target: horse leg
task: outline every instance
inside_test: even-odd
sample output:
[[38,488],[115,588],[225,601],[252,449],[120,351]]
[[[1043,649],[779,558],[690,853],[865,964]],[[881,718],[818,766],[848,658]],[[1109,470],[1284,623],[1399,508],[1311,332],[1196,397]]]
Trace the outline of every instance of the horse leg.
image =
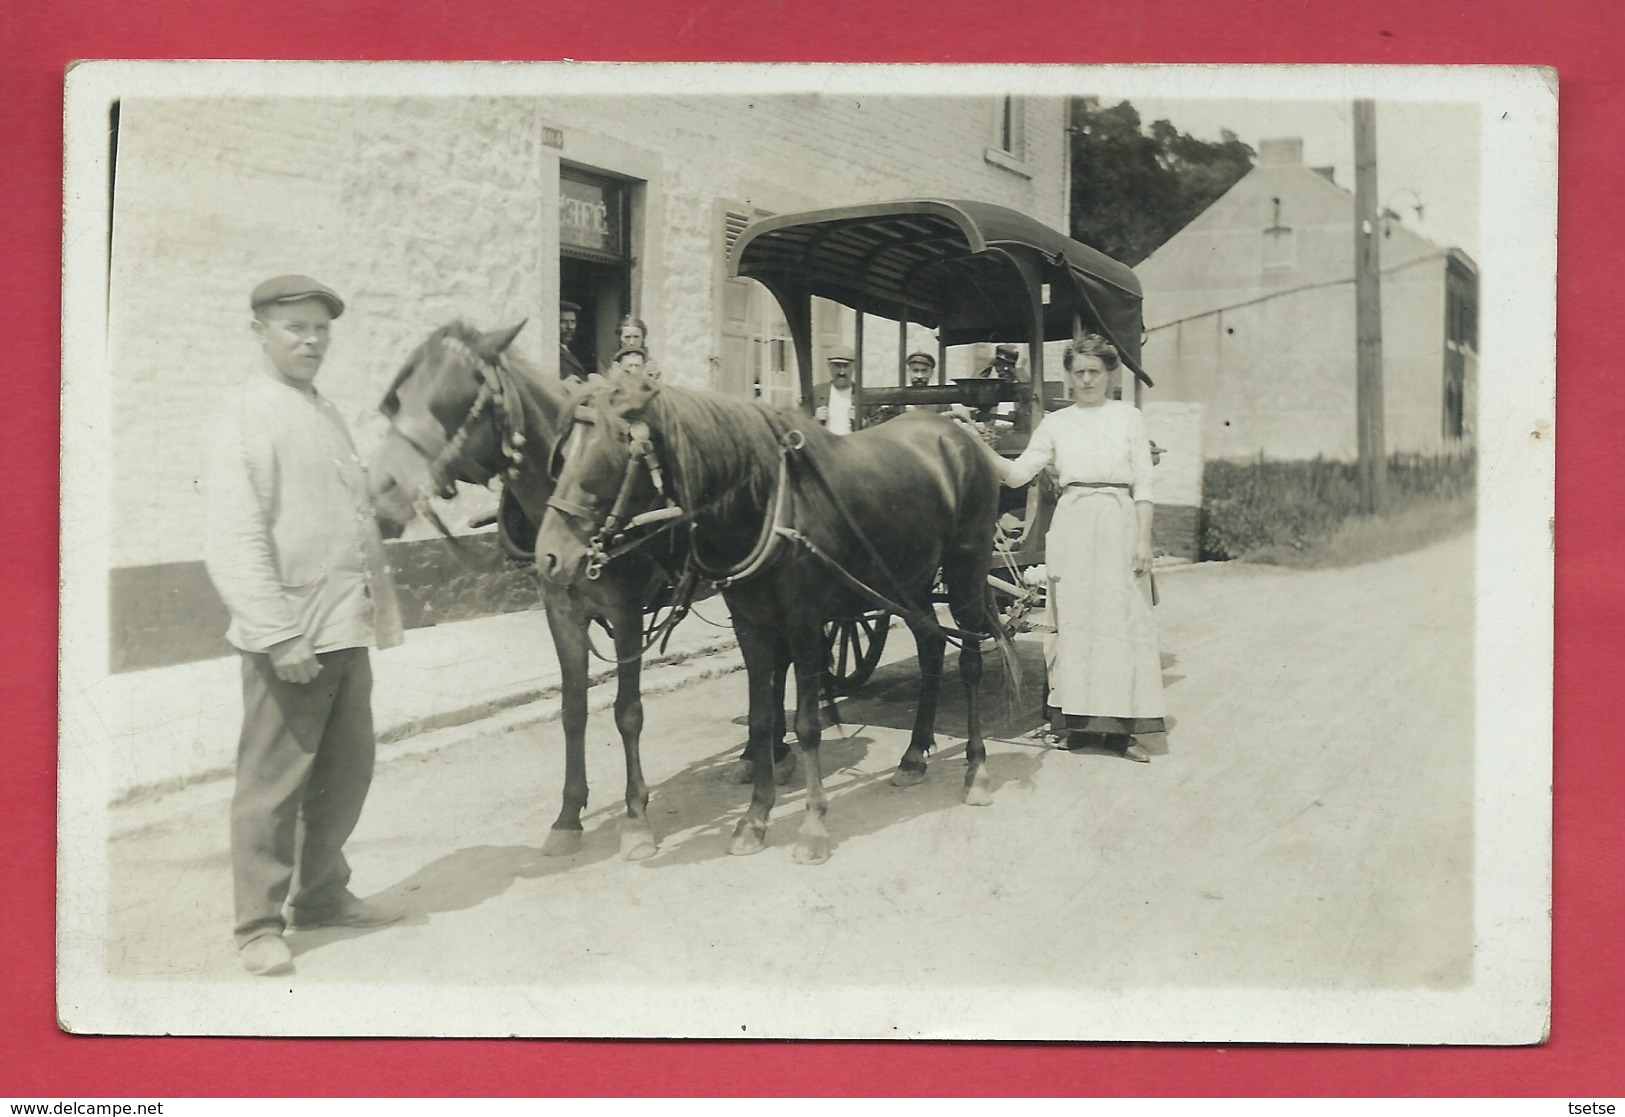
[[788,643],[780,640],[776,646],[772,696],[773,728],[770,742],[776,785],[782,787],[788,785],[797,770],[796,754],[786,741],[788,729],[785,715],[784,704],[791,659]]
[[[986,769],[986,750],[981,731],[979,701],[984,666],[981,639],[973,638],[964,640],[959,655],[959,672],[966,691],[967,720],[966,773],[963,792],[963,803],[976,806],[990,805],[993,800],[991,782]],[[996,619],[992,616],[985,569],[978,569],[973,561],[968,570],[944,570],[944,580],[956,626],[963,632],[975,634],[998,631]]]
[[615,707],[615,720],[622,740],[626,767],[626,815],[620,832],[620,849],[623,859],[631,861],[647,859],[657,853],[657,843],[648,814],[649,792],[641,769],[640,740],[643,724],[643,707],[641,696],[642,615],[640,607],[620,603],[613,611],[611,623],[615,633],[618,685]]
[[[786,786],[796,770],[796,759],[785,740],[787,729],[784,712],[784,700],[789,662],[788,646],[781,641],[776,643],[772,681],[773,725],[768,745],[771,750],[777,786]],[[755,736],[750,736],[740,758],[726,769],[724,775],[725,782],[741,785],[751,784],[754,779],[755,767],[762,754]]]
[[[934,742],[934,725],[939,696],[946,642],[940,631],[912,619],[907,620],[917,646],[917,658],[921,674],[915,723],[909,744],[891,781],[894,787],[912,786],[924,781],[927,770],[927,755]],[[928,600],[922,608],[929,610],[931,606]]]
[[560,665],[562,708],[561,719],[565,737],[565,778],[560,812],[542,848],[545,856],[562,856],[578,852],[582,843],[581,814],[588,800],[584,742],[587,717],[587,674],[588,636],[585,612],[578,598],[568,590],[543,582],[546,617]]
[[759,853],[765,847],[769,819],[776,797],[774,777],[772,732],[775,720],[771,705],[774,689],[774,667],[778,657],[777,638],[771,630],[751,623],[736,620],[736,631],[747,672],[749,696],[749,736],[746,753],[752,764],[752,799],[749,807],[736,825],[729,852],[736,855]]
[[794,750],[804,773],[807,794],[806,809],[794,856],[799,864],[819,864],[829,859],[831,842],[824,821],[827,810],[827,798],[822,783],[819,750],[821,734],[820,702],[824,670],[824,654],[821,624],[814,624],[810,632],[797,632],[792,636],[791,657],[796,670],[797,686]]

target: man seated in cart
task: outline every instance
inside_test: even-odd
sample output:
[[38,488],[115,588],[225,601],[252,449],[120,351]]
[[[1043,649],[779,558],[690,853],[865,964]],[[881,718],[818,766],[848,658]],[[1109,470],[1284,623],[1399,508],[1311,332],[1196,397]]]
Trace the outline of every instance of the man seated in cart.
[[814,418],[833,434],[847,435],[853,432],[854,404],[853,375],[856,353],[852,348],[844,345],[833,348],[826,357],[829,379],[813,387]]
[[[917,389],[933,387],[937,361],[933,355],[924,351],[915,351],[907,355],[905,366],[908,387]],[[872,425],[894,418],[911,411],[944,412],[948,405],[940,403],[894,403],[865,408],[865,425]]]

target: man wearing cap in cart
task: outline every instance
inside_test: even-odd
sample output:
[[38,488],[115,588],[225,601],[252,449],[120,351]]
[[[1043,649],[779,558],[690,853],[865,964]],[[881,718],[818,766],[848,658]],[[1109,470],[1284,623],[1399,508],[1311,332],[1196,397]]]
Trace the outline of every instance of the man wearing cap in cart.
[[293,968],[283,931],[325,926],[375,927],[399,920],[400,911],[349,891],[350,869],[342,850],[358,821],[373,773],[374,751],[369,646],[389,647],[402,642],[402,622],[362,466],[339,411],[313,384],[327,351],[331,323],[346,307],[334,290],[305,275],[282,275],[259,284],[250,295],[251,329],[262,354],[259,368],[240,380],[210,424],[204,474],[206,567],[231,617],[226,637],[241,655],[244,707],[231,812],[231,856],[236,908],[235,938],[243,966],[256,975],[283,973]]
[[[925,351],[915,351],[908,354],[905,364],[909,387],[917,388],[930,387],[933,381],[937,364],[935,356]],[[922,410],[940,412],[945,409],[943,404],[916,404],[910,405],[909,410]]]
[[[1020,354],[1020,348],[1013,344],[1000,344],[995,347],[993,361],[979,372],[979,377],[985,379],[996,379],[1017,385],[1019,397],[1024,387],[1017,366]],[[1006,401],[978,409],[975,417],[982,423],[997,423],[1001,428],[1018,426],[1024,409],[1019,404]]]
[[814,417],[832,433],[843,435],[851,434],[853,430],[854,409],[853,373],[856,356],[853,348],[842,345],[831,349],[826,358],[830,379],[814,386],[813,395]]
[[982,369],[978,375],[982,378],[995,378],[1011,382],[1018,382],[1017,364],[1020,356],[1019,347],[1013,344],[1000,344],[995,347],[992,363]]

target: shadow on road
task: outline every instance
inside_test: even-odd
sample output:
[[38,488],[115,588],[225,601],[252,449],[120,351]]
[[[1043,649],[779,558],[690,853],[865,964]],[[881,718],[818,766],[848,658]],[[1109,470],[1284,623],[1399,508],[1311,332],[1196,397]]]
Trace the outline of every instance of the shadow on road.
[[[903,789],[889,783],[913,726],[920,678],[915,658],[901,659],[878,669],[859,694],[839,702],[840,724],[824,730],[819,763],[831,801],[826,822],[838,853],[841,845],[931,813],[964,808],[962,804],[966,702],[954,655],[950,652],[940,693],[936,742],[925,783]],[[408,919],[473,908],[507,891],[516,880],[536,879],[620,858],[619,827],[625,806],[619,800],[586,814],[582,848],[570,857],[546,857],[537,846],[469,846],[429,864],[382,894],[405,909]],[[651,787],[650,816],[661,848],[655,857],[627,868],[661,869],[727,858],[734,825],[750,803],[750,788],[723,779],[743,748],[742,732],[726,746]],[[1019,695],[1009,695],[997,656],[989,656],[982,689],[983,733],[990,740],[1023,740],[1042,724],[1045,677],[1042,642],[1020,639],[1014,644],[1023,679]],[[795,842],[806,788],[800,771],[779,791],[768,843],[777,846]],[[988,768],[995,790],[1033,779],[1050,749],[1037,747],[994,755]],[[1159,736],[1145,740],[1153,754],[1166,754],[1166,741]],[[896,754],[870,757],[877,747]]]

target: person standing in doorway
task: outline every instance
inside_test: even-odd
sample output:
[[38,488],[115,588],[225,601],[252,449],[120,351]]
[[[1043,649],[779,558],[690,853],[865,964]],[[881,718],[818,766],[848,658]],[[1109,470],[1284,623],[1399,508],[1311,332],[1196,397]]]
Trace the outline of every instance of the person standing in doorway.
[[559,306],[560,319],[559,324],[559,377],[567,382],[587,383],[590,372],[570,348],[577,334],[580,306],[572,301],[561,300]]
[[251,330],[261,352],[260,367],[236,386],[210,427],[204,476],[207,570],[231,617],[227,637],[241,655],[244,707],[230,820],[236,943],[243,966],[256,976],[289,972],[293,964],[283,932],[314,927],[377,927],[399,920],[400,910],[354,896],[343,848],[359,819],[373,774],[375,746],[369,645],[386,648],[402,642],[401,618],[362,468],[339,410],[314,387],[328,347],[331,323],[344,312],[344,302],[330,288],[304,275],[283,275],[260,284],[251,292]]
[[853,429],[854,406],[853,375],[856,352],[848,346],[837,346],[825,357],[830,379],[814,386],[813,399],[815,420],[823,424],[832,433],[843,435],[851,434]]
[[644,354],[644,362],[640,371],[650,379],[659,380],[661,373],[649,352],[648,345],[648,328],[641,318],[629,314],[620,321],[617,334],[619,350],[615,360],[619,360],[620,353],[630,350],[638,350]]

